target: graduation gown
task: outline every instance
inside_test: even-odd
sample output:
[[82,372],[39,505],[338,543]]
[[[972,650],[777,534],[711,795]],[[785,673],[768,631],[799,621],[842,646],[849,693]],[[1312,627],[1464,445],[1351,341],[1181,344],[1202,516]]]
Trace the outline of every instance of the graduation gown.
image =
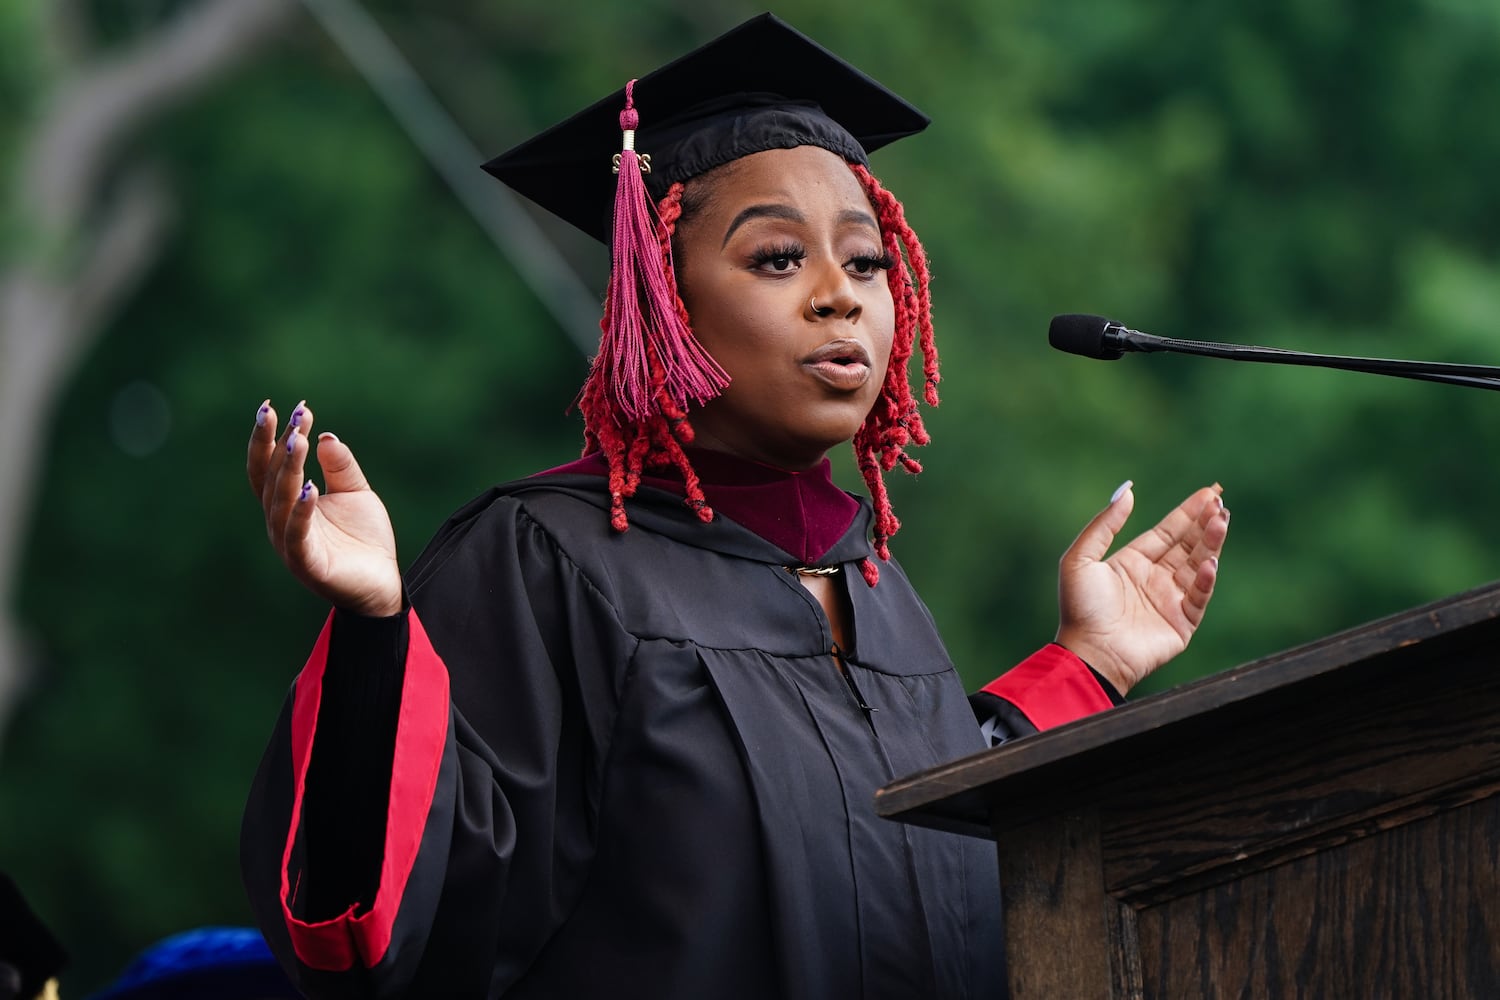
[[[784,567],[795,557],[726,516],[704,525],[670,492],[644,487],[630,506],[631,529],[613,533],[601,477],[561,473],[499,486],[462,509],[443,528],[406,577],[410,608],[394,626],[328,625],[290,693],[251,791],[241,840],[244,877],[261,928],[310,997],[928,998],[994,997],[1004,994],[995,855],[988,842],[884,821],[873,813],[873,791],[894,778],[983,749],[976,719],[927,611],[895,562],[882,564],[879,585],[869,588],[856,570],[870,552],[867,504],[819,562],[840,565],[852,609],[853,643],[837,669],[829,624],[815,598]],[[1021,666],[1012,703],[1039,726],[1110,704],[1076,659],[1052,647]],[[344,780],[331,773],[376,775],[375,812],[363,818],[326,805]],[[372,661],[367,673],[330,678],[327,650],[335,626]],[[385,729],[395,737],[383,750],[358,750],[357,734]],[[354,890],[321,871],[361,868]],[[361,719],[361,689],[391,687],[368,695],[376,718]],[[322,792],[310,795],[309,771],[323,767]]]

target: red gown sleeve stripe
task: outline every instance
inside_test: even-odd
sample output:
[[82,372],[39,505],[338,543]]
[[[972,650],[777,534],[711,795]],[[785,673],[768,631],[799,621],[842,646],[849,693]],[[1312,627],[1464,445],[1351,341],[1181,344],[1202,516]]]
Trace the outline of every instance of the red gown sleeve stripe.
[[311,757],[332,624],[331,614],[296,684],[291,723],[292,751],[295,785],[288,835],[283,853],[281,895],[283,915],[298,959],[311,968],[334,971],[379,964],[389,946],[396,915],[412,871],[435,793],[449,722],[449,685],[446,667],[433,648],[414,611],[409,614],[409,640],[397,727],[380,882],[374,901],[366,912],[356,915],[356,905],[332,919],[310,923],[295,918],[290,905],[303,874],[292,870],[293,847],[299,830],[307,770]]
[[1083,661],[1060,645],[1050,643],[980,690],[1009,701],[1040,730],[1045,730],[1112,707],[1112,701]]

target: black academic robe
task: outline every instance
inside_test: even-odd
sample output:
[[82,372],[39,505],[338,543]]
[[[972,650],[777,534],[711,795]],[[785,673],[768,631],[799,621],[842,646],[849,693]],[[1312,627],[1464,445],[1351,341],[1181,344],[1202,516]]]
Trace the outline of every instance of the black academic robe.
[[254,783],[241,838],[245,884],[271,946],[311,996],[571,998],[987,998],[1004,994],[995,854],[987,842],[880,820],[873,811],[873,791],[894,778],[983,749],[973,712],[926,609],[895,562],[882,564],[878,586],[866,586],[857,565],[870,551],[868,506],[822,562],[838,565],[853,608],[853,646],[836,669],[829,625],[814,597],[784,568],[788,554],[723,516],[705,526],[671,493],[644,488],[631,506],[628,532],[610,530],[601,478],[553,474],[494,489],[452,517],[407,576],[410,607],[396,652],[399,717],[388,771],[389,789],[373,828],[385,821],[359,903],[342,909],[318,904],[318,861],[341,847],[308,831],[307,772],[319,762],[328,629],[294,686]]

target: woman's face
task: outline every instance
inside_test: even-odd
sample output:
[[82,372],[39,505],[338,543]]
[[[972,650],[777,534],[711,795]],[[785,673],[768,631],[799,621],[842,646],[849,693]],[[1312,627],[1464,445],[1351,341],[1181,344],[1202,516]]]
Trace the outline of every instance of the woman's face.
[[879,227],[859,180],[839,156],[819,148],[806,146],[751,154],[689,183],[689,201],[700,205],[677,226],[675,265],[681,294],[698,339],[732,378],[724,393],[691,413],[697,444],[787,469],[805,469],[818,463],[829,449],[853,437],[881,392],[891,350],[895,315]]

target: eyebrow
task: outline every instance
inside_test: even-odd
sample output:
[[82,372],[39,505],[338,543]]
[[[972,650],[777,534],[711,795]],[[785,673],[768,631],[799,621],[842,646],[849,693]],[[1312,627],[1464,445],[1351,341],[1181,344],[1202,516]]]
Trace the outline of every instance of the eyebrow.
[[[805,215],[795,208],[783,204],[769,203],[749,206],[735,216],[728,228],[721,244],[721,249],[726,246],[732,236],[743,224],[758,218],[775,218],[802,224],[807,222]],[[839,213],[837,220],[840,225],[853,224],[867,226],[878,234],[880,229],[873,216],[863,211],[848,209]]]
[[721,244],[721,249],[726,245],[737,229],[747,222],[759,218],[774,218],[799,223],[805,223],[806,218],[799,210],[786,205],[772,203],[749,206],[736,215],[730,224]]

